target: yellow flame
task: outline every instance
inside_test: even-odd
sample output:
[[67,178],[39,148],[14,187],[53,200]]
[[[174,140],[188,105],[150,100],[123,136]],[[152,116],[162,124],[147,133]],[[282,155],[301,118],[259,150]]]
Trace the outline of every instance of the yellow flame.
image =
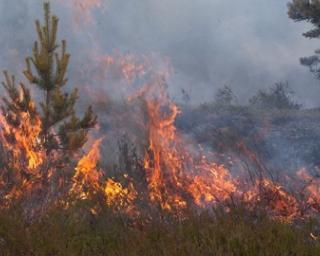
[[100,181],[101,173],[97,169],[97,164],[100,158],[100,146],[102,142],[102,139],[97,139],[94,143],[90,151],[84,156],[80,160],[77,165],[75,169],[75,174],[73,178],[73,185],[70,191],[71,193],[78,194],[79,198],[85,199],[89,197],[89,193],[93,191],[94,192],[100,190]]

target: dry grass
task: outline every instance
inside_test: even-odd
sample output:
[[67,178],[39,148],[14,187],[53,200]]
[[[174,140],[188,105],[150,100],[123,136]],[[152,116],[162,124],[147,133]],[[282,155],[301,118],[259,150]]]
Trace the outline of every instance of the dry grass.
[[39,256],[50,255],[54,256],[91,255],[122,255],[126,256],[141,255],[166,255],[170,256],[193,255],[271,255],[320,255],[320,242],[311,239],[310,234],[316,226],[315,222],[310,220],[300,224],[290,225],[271,220],[266,215],[254,213],[239,209],[235,209],[227,214],[217,210],[213,213],[206,213],[199,215],[191,214],[184,220],[178,220],[168,216],[142,225],[139,220],[134,221],[111,213],[109,209],[104,209],[97,215],[89,214],[88,205],[82,204],[68,210],[55,209],[44,217],[30,224],[24,221],[16,209],[8,212],[2,212],[0,216],[0,256],[34,255]]

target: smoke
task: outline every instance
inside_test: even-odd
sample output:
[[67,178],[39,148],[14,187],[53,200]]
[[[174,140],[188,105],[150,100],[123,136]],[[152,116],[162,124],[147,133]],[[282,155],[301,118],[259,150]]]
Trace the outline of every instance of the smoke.
[[[151,196],[162,200],[162,191],[172,191],[172,181],[160,173],[170,171],[179,191],[168,201],[175,204],[180,198],[180,184],[187,184],[187,193],[193,196],[197,204],[201,205],[204,197],[208,202],[215,201],[215,196],[219,190],[223,199],[236,190],[235,183],[230,183],[227,170],[207,159],[198,148],[193,135],[197,127],[189,134],[180,135],[176,130],[175,121],[180,111],[166,93],[167,87],[171,96],[179,102],[182,88],[189,93],[194,104],[212,100],[215,91],[218,87],[228,84],[233,87],[240,100],[245,101],[259,89],[281,80],[287,80],[298,93],[298,97],[309,106],[317,104],[317,90],[311,76],[298,63],[299,57],[309,54],[315,47],[314,43],[307,41],[299,34],[304,30],[304,26],[296,26],[287,19],[285,1],[273,0],[264,3],[251,0],[242,1],[182,0],[164,0],[160,1],[142,0],[131,1],[117,0],[104,1],[100,0],[87,1],[73,0],[68,1],[52,0],[52,9],[60,18],[59,39],[67,39],[72,57],[69,73],[69,84],[80,88],[82,103],[94,102],[95,106],[99,111],[99,123],[101,130],[107,134],[102,143],[103,158],[101,162],[111,170],[116,166],[117,157],[121,156],[115,149],[121,150],[118,144],[121,136],[130,135],[129,141],[137,151],[139,159],[144,156],[144,168],[151,183],[158,182]],[[0,68],[10,70],[16,74],[21,74],[24,56],[31,54],[32,43],[36,37],[33,22],[35,18],[42,18],[42,1],[32,0],[0,2],[0,19],[2,36],[0,40],[1,49]],[[265,169],[248,148],[237,144],[237,149],[241,148],[258,171],[264,173]],[[290,142],[284,139],[276,132],[274,140],[267,138],[272,147],[274,142],[280,143],[276,156],[290,147]],[[209,141],[215,134],[206,129],[204,147],[210,147]],[[214,124],[213,114],[204,117],[209,125]],[[235,119],[237,132],[241,124],[246,125],[241,119]],[[218,188],[220,184],[226,184],[227,190]],[[210,158],[218,158],[218,155],[208,153]],[[301,89],[304,85],[309,85],[309,90]],[[271,158],[270,163],[278,162],[276,158]],[[96,162],[89,156],[88,163]],[[237,142],[231,136],[232,144]],[[200,175],[193,175],[196,170]],[[268,181],[264,187],[270,186]],[[93,145],[96,152],[98,147]],[[187,174],[181,176],[182,171]],[[203,192],[198,188],[204,188]]]
[[[297,94],[298,99],[307,106],[318,106],[319,84],[306,69],[299,64],[299,57],[311,55],[317,47],[317,41],[308,41],[300,35],[306,29],[304,24],[295,24],[287,18],[286,0],[257,1],[253,0],[234,1],[202,0],[165,0],[161,1],[143,0],[135,1],[115,0],[73,1],[52,0],[52,10],[60,17],[60,38],[67,38],[72,59],[69,75],[71,84],[78,85],[85,79],[92,90],[97,90],[108,86],[102,81],[92,80],[84,68],[98,64],[93,56],[109,56],[116,48],[119,52],[146,56],[155,55],[170,59],[174,71],[169,84],[170,94],[179,101],[181,97],[181,87],[190,93],[193,104],[212,100],[216,89],[226,84],[231,86],[241,101],[245,101],[259,89],[267,87],[280,80],[288,81]],[[1,49],[0,68],[10,70],[17,74],[21,73],[24,57],[31,52],[32,43],[36,37],[33,20],[42,17],[42,0],[12,0],[0,2],[1,37],[0,42]]]

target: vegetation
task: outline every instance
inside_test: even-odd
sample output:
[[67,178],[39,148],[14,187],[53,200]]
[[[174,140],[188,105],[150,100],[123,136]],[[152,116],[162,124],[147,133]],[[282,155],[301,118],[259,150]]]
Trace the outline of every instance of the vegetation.
[[288,82],[279,82],[271,86],[267,89],[261,89],[254,95],[249,99],[249,105],[245,102],[240,103],[237,99],[237,97],[230,86],[225,86],[218,89],[215,95],[214,100],[211,104],[204,104],[203,106],[211,107],[217,110],[217,111],[226,110],[235,112],[240,111],[250,111],[258,111],[262,110],[269,111],[281,111],[298,110],[302,108],[302,105],[298,103],[294,100],[294,92],[289,86]]
[[217,93],[215,94],[214,103],[217,106],[215,107],[222,108],[230,107],[236,105],[237,105],[237,99],[231,87],[226,85],[226,86],[223,87],[218,89]]
[[195,255],[262,255],[270,256],[279,255],[320,255],[320,243],[309,236],[313,232],[314,224],[312,220],[303,225],[294,227],[288,224],[280,223],[271,220],[264,214],[259,215],[239,209],[235,209],[227,214],[216,209],[214,213],[205,213],[199,216],[191,214],[185,219],[179,221],[169,217],[163,217],[161,222],[151,222],[142,225],[139,221],[131,222],[124,217],[113,215],[107,208],[99,215],[94,215],[85,209],[87,205],[83,204],[67,210],[53,210],[45,217],[31,224],[27,223],[17,215],[17,211],[0,214],[0,255],[12,256],[47,255],[61,256],[84,255],[122,255],[126,256],[135,255],[168,255],[172,256]]
[[280,83],[277,83],[273,86],[268,89],[270,90],[261,90],[249,100],[250,105],[251,105],[256,108],[261,109],[266,109],[271,110],[276,109],[281,110],[300,109],[301,105],[295,102],[292,98],[293,94],[294,94],[292,90],[290,88],[288,83],[278,82]]
[[307,21],[311,23],[314,27],[314,28],[310,30],[303,34],[305,37],[310,38],[319,38],[320,34],[319,13],[320,5],[319,1],[315,0],[293,0],[292,2],[288,3],[288,14],[290,18],[296,21]]
[[[32,145],[32,149],[36,151],[45,150],[47,157],[54,154],[58,155],[65,160],[72,156],[73,153],[82,148],[87,139],[88,129],[92,128],[96,123],[96,117],[93,113],[90,106],[85,113],[83,118],[77,118],[75,111],[75,104],[78,98],[76,89],[69,93],[62,92],[62,88],[67,84],[66,74],[70,56],[66,49],[66,41],[62,41],[60,46],[56,42],[58,26],[58,18],[55,16],[51,16],[49,3],[44,3],[45,19],[45,23],[43,27],[37,19],[36,24],[36,28],[38,35],[38,41],[34,42],[33,52],[33,56],[26,58],[26,68],[24,74],[28,81],[38,89],[43,92],[44,97],[42,101],[36,104],[31,97],[30,89],[20,82],[20,89],[16,86],[14,76],[10,77],[5,71],[5,81],[3,84],[8,96],[3,98],[4,104],[2,108],[5,119],[10,128],[6,132],[7,143],[15,145],[15,130],[21,131],[21,136],[28,136],[23,126],[27,119],[33,125],[40,123],[38,134],[38,142]],[[59,46],[62,52],[58,53]]]
[[[319,17],[320,2],[315,0],[310,1],[302,0],[294,0],[288,4],[288,14],[291,19],[297,22],[305,21],[311,23],[314,28],[304,33],[303,35],[308,38],[312,39],[320,37],[320,25],[319,21],[320,15]],[[317,79],[320,79],[320,68],[319,70],[320,59],[319,57],[320,51],[316,49],[315,55],[308,57],[304,57],[300,59],[301,64],[308,67],[313,74],[314,74]]]
[[[250,101],[250,105],[240,106],[231,88],[226,86],[218,90],[213,105],[215,110],[226,110],[237,115],[233,131],[229,116],[219,124],[209,119],[217,116],[201,114],[211,124],[204,128],[218,126],[217,133],[220,140],[214,143],[221,148],[221,154],[228,145],[236,148],[238,155],[251,161],[256,169],[251,170],[251,183],[255,183],[254,175],[259,176],[259,189],[251,206],[241,197],[233,197],[234,184],[223,178],[228,175],[223,166],[213,165],[201,154],[196,164],[190,152],[181,150],[188,144],[178,143],[174,121],[180,109],[165,96],[149,102],[143,100],[146,121],[138,126],[150,125],[145,130],[149,137],[142,151],[147,154],[147,161],[143,161],[135,146],[127,141],[125,136],[118,142],[119,163],[111,167],[107,174],[99,160],[99,146],[102,140],[97,140],[87,155],[74,166],[79,152],[87,140],[88,130],[96,124],[96,118],[90,106],[81,119],[76,114],[77,90],[67,93],[62,90],[67,83],[66,74],[70,56],[66,50],[66,42],[62,40],[60,55],[56,43],[58,18],[50,14],[49,3],[44,6],[45,14],[45,25],[36,20],[36,27],[39,39],[34,45],[33,56],[27,58],[24,74],[31,85],[35,85],[45,97],[39,101],[33,100],[30,88],[24,84],[16,85],[14,77],[5,72],[4,87],[8,96],[3,98],[4,140],[5,150],[1,149],[2,163],[0,177],[0,233],[0,256],[29,256],[110,255],[280,255],[320,255],[319,230],[319,219],[301,215],[296,218],[288,218],[300,210],[282,187],[270,180],[270,186],[263,185],[264,171],[268,169],[260,165],[259,158],[246,147],[247,142],[240,144],[246,138],[257,138],[259,146],[264,136],[254,136],[256,116],[250,112],[253,108],[268,112],[275,109],[283,122],[282,113],[299,110],[301,106],[294,102],[288,83],[279,83],[267,90],[260,90]],[[213,191],[211,187],[218,179],[223,167],[221,183],[227,183],[232,189],[220,200],[218,193],[228,187],[219,186]],[[64,182],[68,187],[67,192],[51,200],[50,193],[63,191]],[[204,131],[203,139],[208,145],[215,134]],[[317,201],[312,201],[302,205],[315,212]],[[156,173],[153,183],[161,183],[150,189],[150,173]],[[186,104],[191,100],[188,93],[182,89],[183,99]],[[55,171],[61,175],[54,183]],[[64,174],[65,170],[76,173],[72,178],[70,173]],[[203,172],[210,172],[210,176],[201,176]],[[280,215],[271,214],[280,209]],[[195,203],[196,197],[203,206]],[[308,180],[315,187],[318,183]],[[301,192],[301,201],[306,201]],[[203,200],[204,195],[208,197],[208,201]],[[183,175],[186,169],[189,175]],[[194,187],[195,193],[189,192]],[[202,142],[194,135],[195,140]],[[292,213],[288,208],[294,208]],[[302,223],[301,216],[305,218]]]
[[[66,76],[70,55],[66,49],[66,41],[62,40],[61,45],[57,45],[58,17],[51,16],[49,3],[44,3],[44,25],[41,25],[40,21],[36,20],[36,30],[39,38],[34,44],[32,57],[26,57],[26,68],[23,73],[29,82],[29,86],[22,83],[16,86],[15,77],[4,71],[5,79],[3,85],[7,95],[3,97],[2,114],[3,118],[2,127],[3,138],[2,143],[6,149],[1,152],[2,168],[0,177],[3,182],[2,189],[2,194],[9,194],[14,190],[37,202],[42,200],[45,205],[64,192],[70,181],[76,162],[75,155],[86,143],[89,129],[94,127],[97,119],[90,106],[86,110],[83,117],[79,118],[76,114],[75,105],[78,99],[77,88],[68,93],[63,90],[68,81]],[[27,186],[22,185],[30,183],[39,189],[31,195],[26,195]],[[6,204],[9,197],[1,196],[2,204]],[[43,100],[39,100],[43,94]]]

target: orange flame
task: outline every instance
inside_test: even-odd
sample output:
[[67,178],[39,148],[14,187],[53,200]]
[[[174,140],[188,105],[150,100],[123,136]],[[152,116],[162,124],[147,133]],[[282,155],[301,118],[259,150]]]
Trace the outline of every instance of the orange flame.
[[[185,208],[188,203],[192,203],[193,197],[193,203],[199,206],[205,207],[210,204],[225,200],[236,190],[236,186],[230,178],[228,171],[223,167],[207,161],[205,157],[201,157],[200,161],[196,161],[188,151],[182,137],[178,134],[174,123],[176,118],[180,112],[179,108],[171,101],[165,91],[164,85],[161,83],[156,84],[158,93],[156,98],[151,98],[146,97],[146,102],[148,113],[149,122],[148,126],[149,142],[149,148],[144,160],[144,164],[147,174],[147,178],[149,185],[151,201],[160,203],[162,208],[168,210]],[[147,88],[152,91],[152,85]]]
[[100,180],[101,174],[97,168],[97,164],[100,158],[100,150],[99,148],[103,139],[97,139],[94,143],[90,151],[84,156],[80,160],[77,165],[73,179],[74,182],[70,192],[78,195],[82,199],[88,199],[90,192],[100,191]]
[[317,178],[313,177],[303,168],[304,169],[300,169],[297,173],[297,176],[306,184],[305,188],[307,196],[307,203],[317,211],[320,212],[320,178]]
[[[34,170],[43,163],[44,156],[44,152],[38,149],[39,145],[39,135],[41,131],[41,119],[37,116],[31,119],[30,114],[26,112],[21,114],[23,120],[18,128],[14,128],[9,126],[3,116],[0,117],[3,130],[5,134],[14,134],[15,145],[8,143],[4,138],[2,140],[4,144],[5,148],[13,152],[15,161],[16,164],[20,162],[19,160],[24,159],[24,155],[26,156],[28,164],[27,168],[31,171]],[[25,170],[26,166],[19,166]],[[2,138],[4,135],[2,133]]]
[[135,208],[133,203],[137,196],[137,192],[134,187],[132,183],[130,183],[128,188],[124,188],[121,183],[116,182],[112,179],[108,179],[106,182],[104,192],[105,190],[106,202],[107,204],[112,207],[116,207],[118,209],[116,210],[121,210],[129,214],[134,212]]
[[276,218],[283,221],[290,222],[294,219],[300,216],[299,207],[297,199],[291,194],[284,189],[284,187],[279,184],[268,179],[264,178],[264,179],[258,181],[255,187],[245,194],[245,200],[254,207],[256,203],[257,204],[262,203],[266,208],[266,209],[271,211]]
[[[129,54],[125,55],[115,54],[115,56],[98,56],[97,61],[100,66],[98,78],[105,79],[109,76],[113,76],[120,80],[129,89],[128,105],[136,99],[142,100],[139,105],[145,107],[136,121],[147,135],[147,147],[143,156],[143,164],[147,186],[147,195],[150,205],[159,205],[162,209],[174,213],[180,213],[188,207],[204,208],[219,203],[224,203],[235,196],[245,201],[252,208],[261,204],[278,219],[285,221],[290,221],[301,216],[298,197],[286,190],[282,185],[265,178],[267,172],[257,156],[243,143],[236,144],[262,173],[257,181],[247,192],[224,166],[211,161],[203,154],[193,155],[194,145],[184,140],[184,136],[177,131],[175,120],[181,112],[177,105],[170,99],[165,85],[170,73],[169,69],[161,70],[156,74],[148,75],[148,82],[139,90],[133,86],[135,80],[141,78],[152,69],[147,58],[139,58]],[[111,178],[103,181],[104,173],[99,166],[101,138],[94,142],[89,152],[78,161],[69,193],[80,199],[90,199],[92,195],[101,192],[103,196],[103,203],[118,211],[122,211],[131,216],[139,211],[136,202],[140,197],[139,192],[132,181],[125,173],[126,185]],[[28,168],[29,172],[37,169],[45,160],[45,155],[39,146],[39,135],[41,131],[41,122],[40,118],[32,119],[28,113],[23,113],[24,122],[18,128],[13,131],[17,145],[13,146],[3,140],[6,148],[14,152],[16,160],[26,155],[28,166],[20,166],[17,160],[17,168]],[[297,173],[299,178],[306,184],[305,191],[307,202],[316,211],[320,212],[320,179],[312,177],[303,169]],[[86,1],[82,3],[81,8],[89,8],[100,5],[100,1],[96,0],[90,3]],[[21,190],[14,188],[8,198],[15,198],[21,195]],[[12,132],[2,116],[1,118],[4,133]],[[33,184],[24,179],[21,186],[28,189],[32,188]]]

